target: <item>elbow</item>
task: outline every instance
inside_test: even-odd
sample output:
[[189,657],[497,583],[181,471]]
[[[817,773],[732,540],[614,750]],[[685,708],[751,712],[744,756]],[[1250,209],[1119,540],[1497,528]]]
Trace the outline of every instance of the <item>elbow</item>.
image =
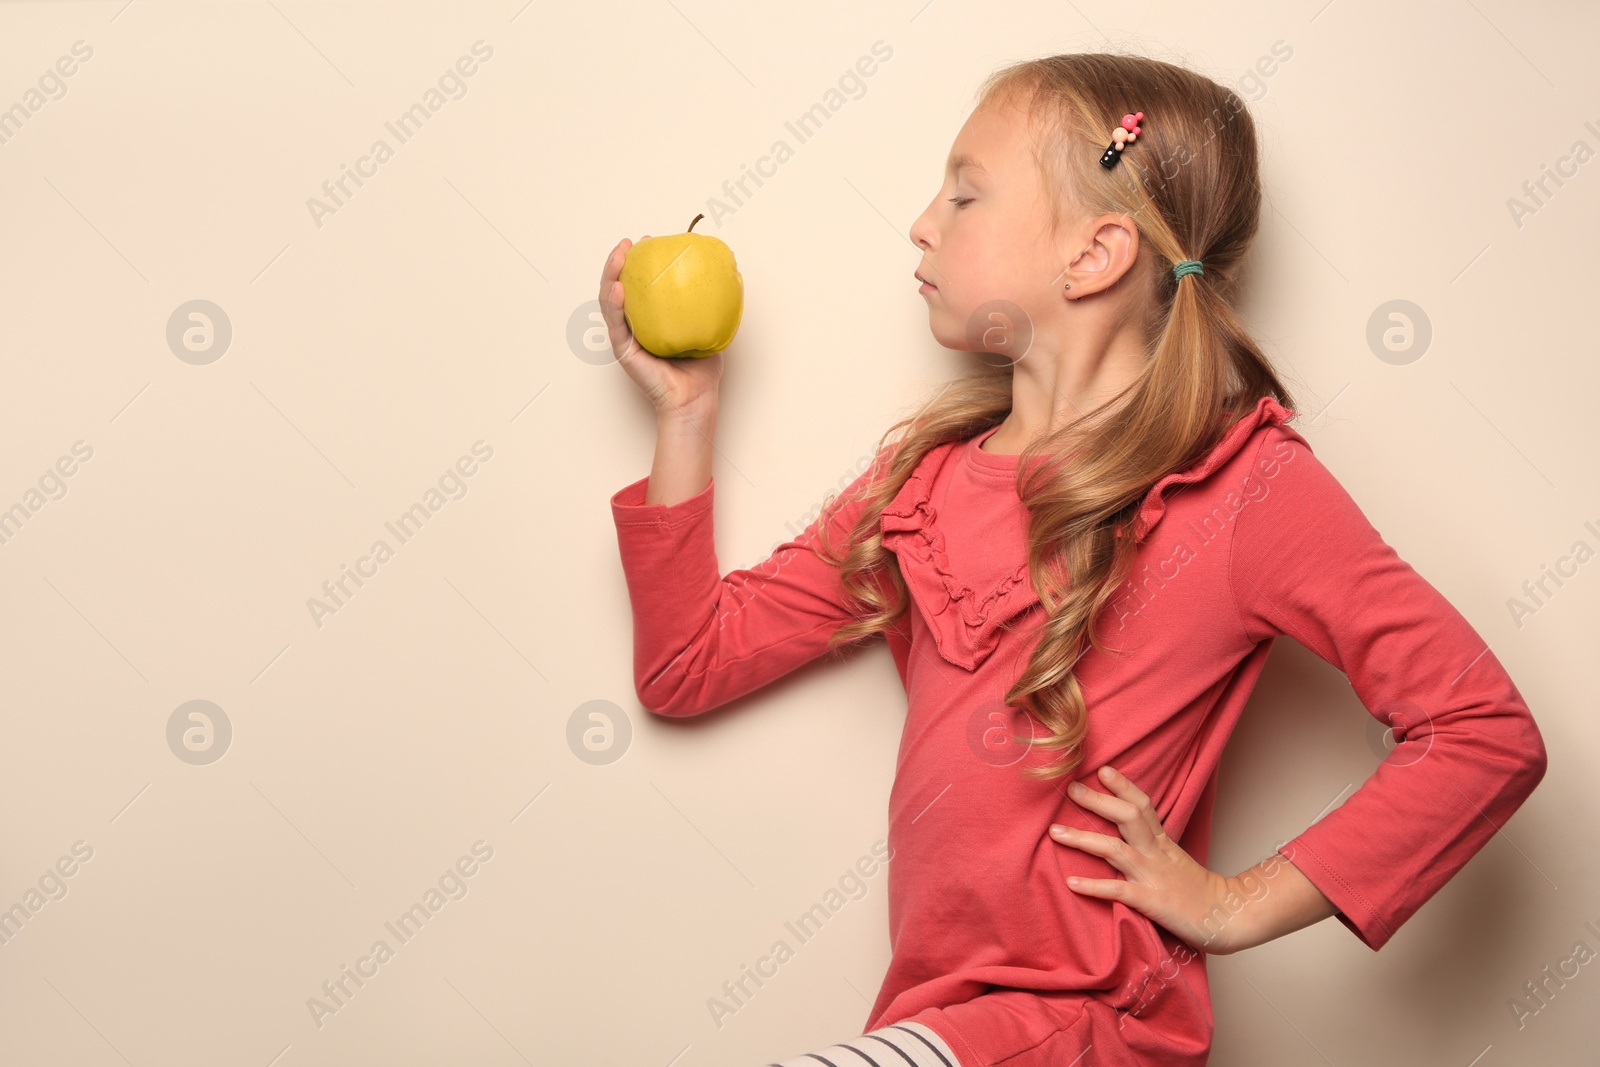
[[681,652],[662,667],[636,659],[633,673],[635,694],[639,704],[654,715],[665,717],[680,717],[687,712],[678,704],[684,688],[673,669],[683,657]]
[[661,699],[662,694],[653,691],[649,686],[636,683],[635,688],[636,698],[641,706],[654,715],[665,717],[675,717],[675,712],[672,710],[670,700]]
[[692,683],[686,659],[695,648],[695,643],[689,643],[663,664],[657,656],[641,657],[637,647],[633,668],[635,694],[641,706],[656,716],[681,719],[707,709],[695,705],[703,687]]
[[1520,758],[1520,764],[1515,779],[1514,789],[1520,801],[1528,796],[1544,778],[1548,767],[1548,753],[1543,737],[1531,714],[1524,709],[1521,719],[1522,728],[1516,740],[1516,749]]
[[640,705],[652,714],[663,718],[681,718],[693,716],[703,710],[688,704],[682,700],[682,690],[673,690],[661,683],[662,679],[658,678],[650,682],[635,682],[635,693]]
[[1548,755],[1542,736],[1530,718],[1530,743],[1528,748],[1527,765],[1528,787],[1530,792],[1544,778],[1548,765]]

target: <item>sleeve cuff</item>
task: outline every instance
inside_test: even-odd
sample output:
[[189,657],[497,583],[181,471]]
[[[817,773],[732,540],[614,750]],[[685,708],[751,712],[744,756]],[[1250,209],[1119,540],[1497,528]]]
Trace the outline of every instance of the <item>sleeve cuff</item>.
[[1302,839],[1303,834],[1279,846],[1276,851],[1290,861],[1338,910],[1335,917],[1364,944],[1376,952],[1392,937],[1394,931],[1369,902],[1342,879],[1336,871]]
[[646,476],[617,491],[609,500],[616,526],[651,526],[670,531],[682,526],[685,522],[712,510],[714,491],[714,476],[700,493],[673,505],[644,503],[650,477]]

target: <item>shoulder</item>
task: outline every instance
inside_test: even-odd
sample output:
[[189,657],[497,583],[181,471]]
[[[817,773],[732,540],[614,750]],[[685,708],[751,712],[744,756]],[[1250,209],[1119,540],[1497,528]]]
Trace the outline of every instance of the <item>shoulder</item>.
[[1246,460],[1239,471],[1240,483],[1253,488],[1258,482],[1262,488],[1255,488],[1255,495],[1264,497],[1277,488],[1304,501],[1330,503],[1339,497],[1348,499],[1349,495],[1335,475],[1316,454],[1308,440],[1294,428],[1286,425],[1269,425],[1259,428],[1240,458]]
[[1231,475],[1217,491],[1225,494],[1224,504],[1236,515],[1233,537],[1239,548],[1235,555],[1290,552],[1319,553],[1331,548],[1377,543],[1381,537],[1353,496],[1315,452],[1305,436],[1287,425],[1270,425],[1259,428],[1231,464]]
[[1251,410],[1228,426],[1214,446],[1194,465],[1165,474],[1150,487],[1140,507],[1135,533],[1137,540],[1144,541],[1167,512],[1169,503],[1180,511],[1211,513],[1222,507],[1237,515],[1245,500],[1262,495],[1261,478],[1278,476],[1284,467],[1312,454],[1308,442],[1287,423],[1294,413],[1269,396],[1260,398]]
[[1227,465],[1228,473],[1233,476],[1230,480],[1242,485],[1248,481],[1275,480],[1298,463],[1300,470],[1321,465],[1307,439],[1294,428],[1285,424],[1266,423],[1254,430],[1238,453]]
[[1336,498],[1349,496],[1334,474],[1316,454],[1310,442],[1288,419],[1294,414],[1265,399],[1260,409],[1269,413],[1244,432],[1236,450],[1231,450],[1205,488],[1214,496],[1237,494],[1249,500],[1263,500],[1280,488],[1284,497],[1293,496],[1303,503],[1331,502]]
[[1141,507],[1138,534],[1143,541],[1171,509],[1188,521],[1219,530],[1233,525],[1236,538],[1316,538],[1320,533],[1366,533],[1368,525],[1360,509],[1332,472],[1318,458],[1308,440],[1288,421],[1295,414],[1270,397],[1263,397],[1249,414],[1235,422],[1211,451],[1195,466],[1163,477],[1152,488]]

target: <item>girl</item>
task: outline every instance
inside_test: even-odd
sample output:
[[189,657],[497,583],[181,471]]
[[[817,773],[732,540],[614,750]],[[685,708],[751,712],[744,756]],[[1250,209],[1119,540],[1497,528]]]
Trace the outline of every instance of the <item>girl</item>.
[[[1332,915],[1374,951],[1476,853],[1527,797],[1546,771],[1544,742],[1512,679],[1465,618],[1391,548],[1293,427],[1291,397],[1236,315],[1231,299],[1261,211],[1256,138],[1245,104],[1227,88],[1183,68],[1131,55],[1069,54],[1023,62],[992,74],[955,142],[939,194],[912,227],[933,335],[944,346],[1001,354],[886,431],[872,467],[764,564],[719,577],[713,543],[711,457],[722,357],[663,361],[637,347],[621,314],[623,240],[609,256],[599,289],[616,358],[654,403],[659,431],[652,472],[610,498],[634,620],[635,691],[643,706],[665,716],[693,716],[731,701],[840,646],[884,634],[909,698],[889,806],[891,963],[861,1037],[785,1064],[1052,1065],[1204,1065],[1214,1033],[1205,958],[1250,947]],[[1396,743],[1370,780],[1334,810],[1251,869],[1229,877],[1205,869],[1218,761],[1277,635],[1290,636],[1345,673],[1368,712],[1392,729]]]

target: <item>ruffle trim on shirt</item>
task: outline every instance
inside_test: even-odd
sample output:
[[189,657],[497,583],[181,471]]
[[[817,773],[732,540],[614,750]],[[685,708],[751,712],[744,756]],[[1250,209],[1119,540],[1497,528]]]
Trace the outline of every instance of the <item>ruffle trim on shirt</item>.
[[1295,413],[1285,408],[1272,396],[1260,397],[1254,410],[1239,419],[1227,432],[1219,443],[1196,465],[1183,471],[1170,473],[1156,482],[1144,498],[1134,524],[1134,541],[1142,543],[1167,510],[1165,495],[1170,488],[1204,480],[1235,455],[1259,426],[1266,424],[1281,425]]
[[928,453],[880,516],[883,546],[895,552],[908,589],[930,627],[942,658],[971,672],[984,662],[999,644],[1002,626],[1040,601],[1025,561],[993,588],[981,594],[963,582],[951,569],[944,533],[939,527],[937,509],[931,502],[933,479],[960,442],[949,442]]
[[[929,452],[879,516],[883,545],[896,554],[907,588],[929,626],[940,654],[945,660],[968,671],[975,671],[995,650],[1008,623],[1041,602],[1025,561],[993,588],[979,593],[953,573],[935,506],[931,502],[933,484],[941,468],[964,442],[947,442]],[[1201,462],[1186,470],[1170,473],[1156,482],[1143,500],[1134,524],[1135,541],[1144,541],[1166,511],[1166,495],[1174,495],[1182,486],[1205,479],[1236,454],[1257,428],[1266,423],[1281,425],[1294,414],[1269,396],[1261,398],[1252,412],[1240,418]]]

